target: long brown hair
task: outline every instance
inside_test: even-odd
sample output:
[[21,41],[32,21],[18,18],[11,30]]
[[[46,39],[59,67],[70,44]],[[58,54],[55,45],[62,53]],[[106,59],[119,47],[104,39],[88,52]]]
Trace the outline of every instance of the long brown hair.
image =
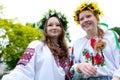
[[[56,16],[52,16],[50,17],[48,18],[45,23],[44,28],[44,40],[43,41],[46,45],[47,43],[47,45],[51,51],[54,57],[57,58],[61,58],[65,60],[68,59],[69,53],[67,43],[65,39],[65,32],[64,27],[61,20]],[[62,31],[60,35],[58,40],[58,44],[59,46],[56,45],[53,40],[47,33],[47,23],[49,18],[51,18],[51,17],[55,17],[59,20],[61,28],[62,28]]]
[[99,51],[105,48],[106,44],[107,43],[102,40],[102,39],[104,35],[104,31],[99,27],[97,27],[98,29],[98,38],[101,38],[95,43],[94,48],[96,51]]

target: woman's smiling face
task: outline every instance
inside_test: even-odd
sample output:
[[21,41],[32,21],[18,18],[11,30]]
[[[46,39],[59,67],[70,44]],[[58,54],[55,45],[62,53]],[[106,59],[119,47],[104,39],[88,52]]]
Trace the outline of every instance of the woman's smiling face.
[[54,17],[50,17],[47,22],[47,28],[46,26],[47,32],[47,34],[51,37],[57,37],[55,38],[59,37],[60,33],[61,35],[62,29],[60,23],[58,19],[59,18]]
[[99,20],[91,11],[87,10],[82,12],[79,14],[79,19],[81,26],[83,29],[84,30],[87,32],[88,31],[98,30],[97,29],[97,28]]

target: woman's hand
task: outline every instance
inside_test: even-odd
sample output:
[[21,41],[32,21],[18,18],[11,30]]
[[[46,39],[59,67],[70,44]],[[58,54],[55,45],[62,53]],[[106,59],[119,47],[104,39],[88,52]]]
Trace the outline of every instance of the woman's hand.
[[111,80],[120,80],[120,78],[116,77],[112,77],[114,78]]
[[95,68],[91,63],[80,63],[77,67],[77,69],[80,69],[78,71],[82,72],[84,74],[89,77],[92,76],[94,76],[96,74],[97,70],[96,66]]

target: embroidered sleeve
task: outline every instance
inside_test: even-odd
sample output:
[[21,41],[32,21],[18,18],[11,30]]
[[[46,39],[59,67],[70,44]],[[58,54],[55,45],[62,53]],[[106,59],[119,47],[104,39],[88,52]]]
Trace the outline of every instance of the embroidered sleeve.
[[82,75],[78,73],[76,69],[78,64],[81,62],[77,62],[77,64],[74,59],[75,58],[74,53],[74,47],[72,47],[71,56],[71,63],[70,67],[71,65],[69,76],[70,74],[70,80],[78,80],[80,75]]
[[35,51],[35,49],[33,48],[27,48],[20,60],[18,61],[17,65],[22,65],[27,66],[25,65],[29,62],[33,55]]
[[16,68],[11,71],[10,72],[10,73],[3,76],[2,80],[34,80],[35,72],[35,61],[37,52],[36,51],[37,47],[41,45],[39,43],[41,42],[35,41],[34,41],[30,43],[26,49],[23,55],[19,61],[18,62],[16,67],[14,67]]

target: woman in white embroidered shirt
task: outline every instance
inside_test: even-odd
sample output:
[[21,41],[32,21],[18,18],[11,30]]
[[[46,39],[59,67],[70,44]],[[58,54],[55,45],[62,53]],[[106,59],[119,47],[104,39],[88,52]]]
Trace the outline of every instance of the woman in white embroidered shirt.
[[27,48],[22,57],[18,62],[17,65],[13,71],[12,71],[8,74],[3,76],[2,80],[69,80],[69,74],[68,74],[70,66],[69,55],[67,44],[65,40],[65,32],[67,28],[67,23],[68,23],[66,19],[65,15],[61,14],[60,12],[56,12],[56,10],[49,10],[40,21],[41,24],[39,25],[41,29],[45,29],[43,30],[44,36],[44,40],[42,41],[37,40],[30,43]]
[[102,16],[103,14],[99,7],[98,6],[95,2],[84,2],[78,7],[77,8],[74,13],[74,19],[76,22],[76,23],[81,25],[82,29],[86,32],[86,36],[77,40],[73,45],[72,54],[74,57],[74,64],[71,69],[72,74],[71,79],[72,80],[120,80],[120,55],[119,50],[116,45],[116,41],[114,35],[114,34],[111,30],[103,31],[99,26],[98,28],[99,20],[99,16]]

